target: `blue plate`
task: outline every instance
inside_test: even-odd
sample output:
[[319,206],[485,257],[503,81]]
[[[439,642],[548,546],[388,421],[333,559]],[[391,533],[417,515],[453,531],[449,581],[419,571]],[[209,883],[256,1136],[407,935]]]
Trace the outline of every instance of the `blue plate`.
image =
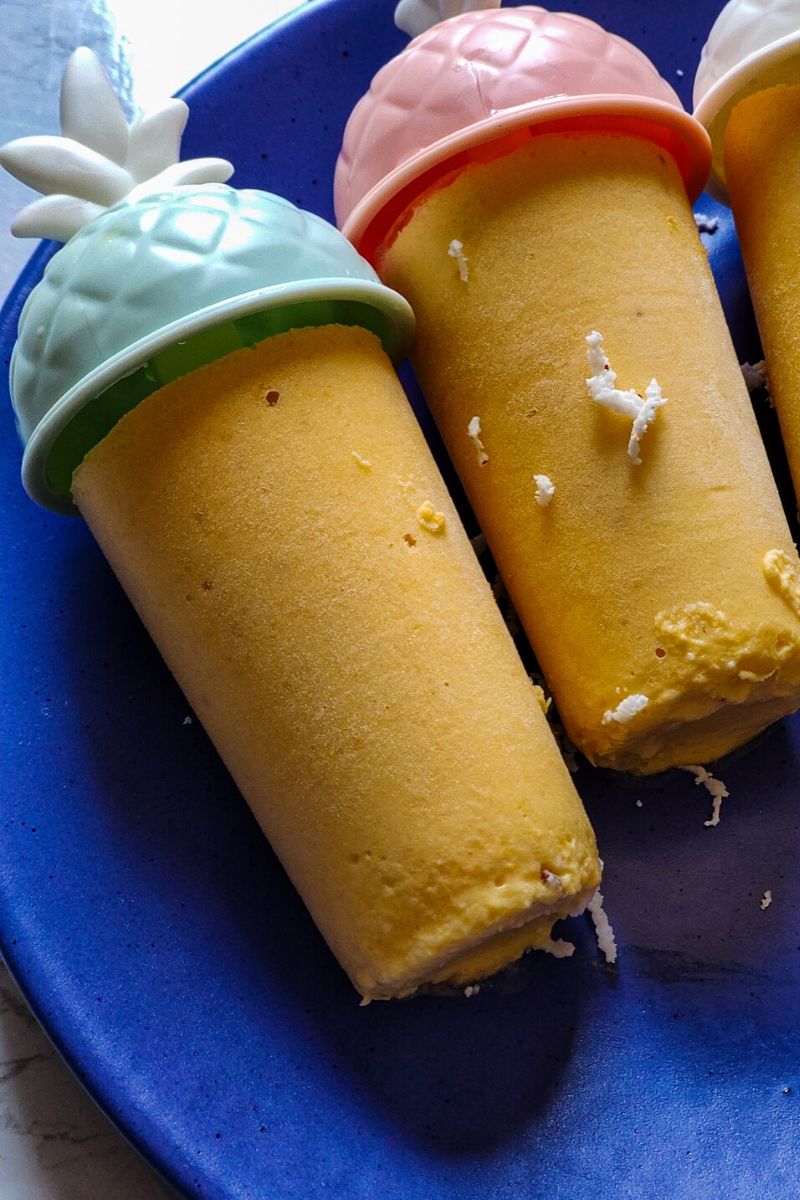
[[[578,952],[569,962],[533,955],[474,998],[435,996],[361,1009],[197,723],[186,724],[187,706],[82,524],[37,511],[18,486],[19,448],[5,397],[0,441],[2,577],[0,591],[4,794],[0,803],[0,924],[3,953],[51,1036],[88,1088],[133,1143],[181,1190],[215,1200],[337,1196],[355,1200],[656,1197],[795,1200],[800,1176],[800,957],[798,853],[798,721],[786,721],[722,772],[731,792],[718,828],[704,828],[711,799],[684,774],[636,785],[583,767],[578,776],[607,864],[605,899],[621,946],[618,970],[603,965],[585,921],[569,924]],[[236,162],[238,185],[269,187],[329,217],[331,174],[346,116],[378,66],[405,43],[390,21],[394,0],[328,0],[271,29],[213,67],[185,92],[192,108],[185,155],[222,154]],[[698,0],[659,5],[616,0],[574,6],[640,44],[688,101],[691,77],[717,5]],[[731,225],[723,214],[709,247],[742,358],[759,356]],[[3,355],[9,359],[20,305],[41,271],[46,248],[35,254],[2,314]],[[785,472],[763,407],[777,471]],[[763,912],[758,901],[769,887],[775,902]]]

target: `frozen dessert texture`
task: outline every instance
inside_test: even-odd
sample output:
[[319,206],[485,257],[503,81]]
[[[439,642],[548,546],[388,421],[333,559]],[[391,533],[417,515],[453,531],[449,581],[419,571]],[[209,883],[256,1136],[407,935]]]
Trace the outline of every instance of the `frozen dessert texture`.
[[[90,453],[75,475],[75,495],[82,512],[335,953],[366,999],[406,994],[427,981],[471,982],[548,939],[555,918],[583,908],[599,879],[594,840],[569,776],[418,426],[376,337],[364,330],[331,327],[289,331],[199,369],[143,401]],[[419,530],[417,511],[429,505],[447,522],[432,534]],[[356,442],[373,469],[361,471],[350,450]],[[263,402],[267,387],[281,393],[277,405]],[[415,480],[411,490],[398,485],[398,476]]]
[[770,379],[770,395],[778,414],[796,491],[800,495],[800,337],[797,332],[800,313],[800,285],[798,281],[797,221],[799,213],[796,182],[800,161],[800,139],[797,132],[800,109],[800,13],[796,5],[780,0],[736,0],[726,5],[709,34],[695,82],[696,114],[709,129],[714,149],[713,189],[732,209]]
[[[531,947],[549,948],[554,921],[587,905],[601,873],[593,835],[542,712],[389,359],[402,353],[414,328],[412,312],[332,226],[269,193],[213,182],[166,185],[163,174],[124,196],[96,193],[100,149],[117,161],[108,178],[132,170],[119,121],[111,148],[91,146],[92,130],[69,114],[81,108],[72,94],[66,124],[84,129],[85,151],[67,147],[71,163],[82,161],[94,183],[66,179],[60,138],[49,177],[38,140],[5,153],[8,166],[47,187],[69,187],[81,205],[55,203],[57,219],[78,223],[24,306],[12,369],[14,401],[25,446],[23,473],[31,494],[50,507],[80,510],[337,956],[364,999],[404,995],[433,982],[465,983],[493,972]],[[25,221],[54,220],[54,206],[46,204]],[[68,71],[67,91],[80,87],[81,67]],[[90,66],[90,92],[98,94],[97,72]]]
[[795,60],[797,85],[763,89],[740,102],[733,110],[726,127],[723,151],[728,190],[769,376],[770,396],[777,412],[796,491],[800,495],[800,274],[800,256],[796,235],[800,207],[795,182],[800,164],[800,58]]
[[[348,125],[337,181],[344,227],[368,247],[384,280],[412,301],[418,322],[411,360],[520,619],[536,652],[571,740],[595,763],[646,774],[686,762],[711,762],[800,704],[800,620],[764,575],[763,558],[772,550],[798,562],[689,203],[709,168],[709,141],[640,52],[575,17],[519,8],[452,18],[424,34],[380,74]],[[433,141],[424,117],[417,151],[412,110],[394,141],[392,106],[413,87],[437,121]],[[394,170],[381,181],[371,148],[376,129],[391,133],[380,153],[409,165],[399,194]],[[544,521],[537,512],[530,478],[544,463],[559,492]],[[456,236],[469,256],[467,287],[439,251]],[[495,118],[513,99],[516,142],[496,138]],[[444,101],[454,88],[470,93],[457,116]],[[557,98],[548,70],[566,64]],[[497,96],[492,64],[507,63]],[[464,430],[481,438],[482,465]],[[441,154],[442,170],[429,171],[433,154]],[[565,78],[576,94],[564,98]]]
[[724,144],[727,124],[735,107],[747,96],[779,84],[796,84],[800,76],[800,13],[794,0],[731,0],[720,12],[703,47],[694,85],[695,116],[709,130],[713,150],[712,171],[707,190],[721,200],[728,200]]
[[[761,564],[768,550],[779,550],[796,563],[792,542],[701,246],[674,167],[642,140],[542,138],[496,164],[472,167],[421,205],[384,254],[383,277],[414,300],[419,330],[413,357],[424,388],[523,624],[545,671],[571,738],[596,762],[633,770],[655,770],[686,761],[711,761],[799,703],[800,629],[795,611],[768,583]],[[591,403],[586,390],[586,316],[604,329],[604,344],[621,380],[647,384],[654,374],[670,399],[645,438],[640,467],[626,453],[631,426],[625,418]],[[424,252],[456,214],[470,235],[474,288],[461,289],[446,267],[438,271]],[[560,487],[547,522],[535,521],[530,466],[545,461]],[[648,696],[648,707],[624,725],[602,721],[629,692]],[[481,468],[464,430],[478,405],[491,465]],[[591,272],[598,243],[615,270]],[[559,295],[560,322],[541,298]],[[508,246],[526,246],[509,264]]]

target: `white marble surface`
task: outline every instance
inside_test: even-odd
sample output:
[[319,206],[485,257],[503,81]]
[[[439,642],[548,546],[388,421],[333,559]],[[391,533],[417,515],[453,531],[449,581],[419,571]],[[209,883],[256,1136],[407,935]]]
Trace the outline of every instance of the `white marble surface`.
[[[150,105],[167,96],[227,50],[280,15],[298,6],[305,0],[225,0],[223,22],[213,6],[192,6],[192,20],[187,28],[185,0],[0,0],[0,144],[28,133],[58,133],[58,90],[64,63],[77,44],[88,44],[100,55],[128,109]],[[173,1195],[100,1113],[55,1053],[0,961],[0,1200],[164,1200]],[[34,194],[0,171],[0,298],[4,298],[34,245],[13,240],[6,232],[13,216]]]
[[174,1195],[126,1143],[75,1081],[34,1019],[4,966],[0,963],[0,1196],[5,1200],[166,1200]]

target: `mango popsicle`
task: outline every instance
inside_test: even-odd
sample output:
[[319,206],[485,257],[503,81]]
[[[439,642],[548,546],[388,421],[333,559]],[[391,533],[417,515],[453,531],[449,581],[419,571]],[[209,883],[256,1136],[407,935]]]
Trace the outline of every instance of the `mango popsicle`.
[[800,140],[796,131],[800,109],[800,15],[793,6],[763,2],[727,4],[716,21],[704,49],[694,88],[698,116],[709,129],[715,149],[715,169],[712,186],[717,197],[731,205],[769,375],[770,393],[778,415],[796,492],[800,496],[800,338],[797,333],[800,294],[796,229],[799,212],[795,183],[800,162]]
[[708,143],[651,64],[636,49],[578,17],[525,7],[453,17],[425,32],[379,74],[350,119],[337,172],[337,214],[345,232],[374,259],[384,280],[411,300],[418,319],[412,362],[572,740],[597,764],[641,773],[716,759],[800,704],[800,634],[796,556],[687,199],[700,191],[708,164]]
[[[169,187],[162,178],[90,216],[55,257],[24,309],[12,371],[13,395],[26,445],[23,472],[29,491],[53,508],[78,506],[333,950],[364,998],[407,995],[423,984],[481,979],[534,946],[559,951],[550,934],[557,917],[584,909],[600,879],[592,831],[537,701],[386,353],[400,353],[412,329],[411,313],[330,225],[267,193],[199,182]],[[74,220],[74,206],[48,204],[24,216],[25,229]],[[26,147],[17,145],[4,155],[24,175]]]

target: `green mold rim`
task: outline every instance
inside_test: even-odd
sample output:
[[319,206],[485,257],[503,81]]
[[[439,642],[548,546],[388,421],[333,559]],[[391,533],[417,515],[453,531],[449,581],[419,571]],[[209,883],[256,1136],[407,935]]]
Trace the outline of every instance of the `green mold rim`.
[[293,329],[337,325],[361,327],[376,335],[393,362],[403,357],[413,334],[414,317],[403,297],[372,281],[347,280],[332,289],[330,280],[323,285],[280,288],[225,301],[143,339],[121,352],[69,390],[39,423],[26,446],[22,467],[22,481],[32,499],[54,512],[77,515],[71,492],[73,474],[85,457],[127,413],[152,394],[177,379],[227,355]]

